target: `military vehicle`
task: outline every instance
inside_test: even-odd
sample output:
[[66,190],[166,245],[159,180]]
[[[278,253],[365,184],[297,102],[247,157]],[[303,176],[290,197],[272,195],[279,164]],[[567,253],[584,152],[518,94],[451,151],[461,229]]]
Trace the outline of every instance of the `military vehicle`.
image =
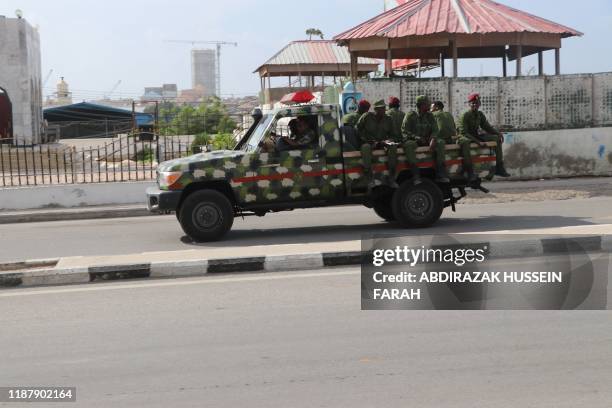
[[[374,150],[368,160],[364,160],[354,134],[342,128],[340,107],[336,105],[318,104],[299,104],[286,106],[264,114],[260,112],[254,115],[255,122],[233,150],[211,151],[161,163],[158,167],[157,187],[147,189],[147,201],[149,212],[174,212],[184,232],[195,241],[212,241],[221,239],[231,228],[236,216],[258,216],[301,208],[362,204],[372,209],[384,220],[397,223],[406,228],[431,226],[440,218],[444,208],[451,207],[455,212],[455,204],[466,195],[466,186],[486,191],[479,182],[469,185],[463,174],[459,145],[448,145],[446,149],[446,163],[451,183],[436,183],[434,171],[435,164],[428,147],[418,148],[417,153],[422,182],[415,184],[401,147],[392,158],[385,147]],[[302,118],[317,135],[311,144],[300,149],[277,151],[274,140],[288,135],[287,123],[293,118]],[[488,143],[486,147],[472,144],[473,170],[481,177],[491,177],[495,166],[495,143]]]

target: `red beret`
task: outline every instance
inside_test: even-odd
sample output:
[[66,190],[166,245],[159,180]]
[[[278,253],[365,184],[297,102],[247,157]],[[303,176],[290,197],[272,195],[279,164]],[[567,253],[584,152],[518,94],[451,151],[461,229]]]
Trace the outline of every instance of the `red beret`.
[[388,105],[398,105],[400,104],[400,100],[396,97],[390,97],[388,101]]
[[477,93],[473,93],[468,96],[468,102],[480,101],[480,95]]
[[359,108],[368,109],[368,111],[371,106],[371,105],[367,100],[363,99],[361,100],[360,100],[358,104]]

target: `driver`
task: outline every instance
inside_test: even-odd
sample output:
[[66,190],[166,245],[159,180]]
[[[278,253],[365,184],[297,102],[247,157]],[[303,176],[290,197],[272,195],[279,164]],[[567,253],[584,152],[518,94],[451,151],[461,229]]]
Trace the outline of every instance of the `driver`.
[[316,137],[315,132],[310,127],[307,121],[301,117],[290,120],[288,125],[290,132],[290,137],[282,136],[277,143],[277,147],[278,151],[301,149],[311,146]]

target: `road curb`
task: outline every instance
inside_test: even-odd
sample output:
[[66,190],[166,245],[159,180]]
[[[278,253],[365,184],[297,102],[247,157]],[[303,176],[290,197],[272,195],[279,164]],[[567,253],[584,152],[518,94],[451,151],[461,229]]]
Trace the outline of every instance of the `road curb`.
[[[78,284],[101,280],[132,279],[138,278],[143,279],[189,277],[231,273],[247,273],[318,269],[330,267],[360,265],[369,253],[358,251],[345,251],[251,257],[220,258],[169,262],[136,263],[97,265],[84,268],[44,268],[28,270],[0,271],[0,288],[8,288],[32,286]],[[513,241],[494,241],[481,243],[489,246],[489,258],[510,258],[575,253],[583,253],[587,251],[599,251],[612,252],[612,235],[579,235],[560,238],[524,239]],[[57,262],[57,260],[34,260],[15,263],[19,268],[25,265],[39,265],[43,262]],[[8,264],[3,264],[6,269]]]
[[76,220],[114,218],[140,217],[145,216],[152,216],[156,215],[149,212],[146,208],[142,207],[143,208],[91,209],[58,210],[40,211],[42,210],[31,211],[7,212],[0,213],[0,224],[26,223],[55,221]]

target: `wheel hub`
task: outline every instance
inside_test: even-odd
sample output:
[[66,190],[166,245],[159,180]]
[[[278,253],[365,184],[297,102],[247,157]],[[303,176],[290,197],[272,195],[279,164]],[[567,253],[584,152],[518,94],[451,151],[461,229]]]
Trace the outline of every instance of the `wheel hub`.
[[414,215],[419,217],[423,217],[431,210],[432,202],[433,201],[431,196],[425,192],[419,191],[408,196],[404,203],[404,209],[408,212]]
[[195,225],[202,229],[209,229],[214,227],[220,224],[223,220],[222,213],[219,207],[212,203],[200,203],[193,212],[193,221]]

